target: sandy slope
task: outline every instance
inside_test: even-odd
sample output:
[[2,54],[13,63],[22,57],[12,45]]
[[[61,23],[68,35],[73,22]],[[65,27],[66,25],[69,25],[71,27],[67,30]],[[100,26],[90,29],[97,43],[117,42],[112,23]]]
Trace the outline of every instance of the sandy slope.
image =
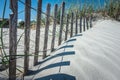
[[37,66],[32,69],[29,74],[24,78],[27,80],[35,79],[36,80],[120,80],[120,38],[120,22],[119,22],[108,20],[100,21],[99,20],[93,28],[81,34],[79,34],[70,39],[64,43],[55,51],[53,55],[40,62]]

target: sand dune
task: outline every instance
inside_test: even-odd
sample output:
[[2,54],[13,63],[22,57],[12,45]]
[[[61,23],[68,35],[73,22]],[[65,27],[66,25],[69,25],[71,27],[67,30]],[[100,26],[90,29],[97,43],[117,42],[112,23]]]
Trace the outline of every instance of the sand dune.
[[25,78],[25,80],[32,80],[30,79],[37,80],[120,80],[120,38],[120,22],[108,20],[101,20],[96,23],[94,27],[87,31],[77,35],[71,38],[61,45],[52,55],[40,62],[39,63],[39,64],[32,69],[31,70],[29,74]]

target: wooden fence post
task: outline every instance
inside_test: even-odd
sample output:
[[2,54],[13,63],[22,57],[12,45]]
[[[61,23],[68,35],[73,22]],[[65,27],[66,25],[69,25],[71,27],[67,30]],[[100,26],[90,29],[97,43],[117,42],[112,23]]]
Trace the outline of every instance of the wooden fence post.
[[80,33],[82,33],[82,16],[80,16]]
[[24,41],[25,39],[24,44],[24,55],[25,53],[24,62],[24,75],[26,75],[29,68],[29,51],[30,37],[30,20],[31,6],[31,0],[25,0],[25,37]]
[[83,31],[87,30],[85,28],[85,17],[84,15],[83,22]]
[[69,21],[69,15],[67,13],[67,21],[66,26],[65,37],[65,42],[67,39],[68,33]]
[[79,33],[78,32],[78,17],[76,12],[76,25],[75,34]]
[[86,20],[87,31],[89,28],[88,22],[89,18],[87,15]]
[[71,30],[70,37],[74,36],[73,35],[73,19],[74,15],[72,11],[71,18]]
[[54,8],[54,17],[53,28],[52,35],[51,48],[51,52],[54,51],[55,39],[55,35],[56,29],[57,19],[56,21],[57,17],[58,7],[57,3]]
[[92,28],[92,14],[90,17],[90,28]]
[[61,15],[60,20],[60,27],[59,36],[58,45],[60,45],[62,41],[62,35],[63,25],[63,21],[65,8],[65,2],[63,2],[62,5]]
[[34,64],[35,66],[38,62],[38,56],[39,50],[40,36],[40,32],[41,20],[42,6],[42,0],[38,0],[38,4],[37,15],[37,23],[36,30],[36,34],[35,47],[35,53],[34,60]]
[[46,58],[47,48],[48,39],[48,35],[50,20],[49,22],[50,14],[50,6],[52,5],[48,4],[47,7],[46,14],[46,18],[45,31],[44,43],[43,52],[43,59]]
[[17,49],[17,25],[18,11],[18,1],[16,0],[10,0],[10,9],[12,10],[13,14],[10,14],[10,23],[9,28],[10,26],[9,33],[10,31],[9,40],[9,56],[10,54],[9,61],[9,80],[16,80],[16,57],[17,51],[16,53]]

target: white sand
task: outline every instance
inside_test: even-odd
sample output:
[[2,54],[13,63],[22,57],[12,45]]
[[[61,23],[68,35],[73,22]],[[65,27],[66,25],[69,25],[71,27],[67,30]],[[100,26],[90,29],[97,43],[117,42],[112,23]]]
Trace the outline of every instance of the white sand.
[[[120,22],[113,21],[109,20],[99,20],[93,25],[95,25],[94,28],[91,29],[70,39],[58,47],[58,50],[57,50],[51,54],[53,56],[49,56],[47,59],[43,60],[43,63],[41,64],[36,65],[38,66],[33,67],[33,57],[30,57],[30,66],[29,68],[34,72],[29,72],[32,74],[30,75],[25,77],[25,80],[29,80],[33,79],[40,80],[119,80],[120,78],[119,76],[120,72],[120,53],[119,55],[120,46],[119,48],[120,42]],[[30,50],[30,54],[32,54],[34,53],[35,41],[35,30],[31,30]],[[8,51],[9,45],[8,46],[9,41],[8,35],[9,33],[9,29],[4,29],[5,33],[4,34],[4,39],[5,49],[8,55]],[[24,34],[19,43],[17,51],[17,54],[24,54]],[[44,50],[43,49],[44,35],[44,28],[41,29],[41,33],[40,51]],[[17,59],[17,68],[23,70],[23,58],[19,58],[21,59]],[[0,80],[3,80],[3,78],[8,78],[8,74],[4,71],[2,72],[0,72]],[[51,43],[51,36],[52,26],[50,26],[49,36],[48,49],[50,49]],[[57,47],[59,32],[59,28],[57,28],[56,43],[55,47]],[[18,39],[20,36],[24,31],[25,30],[18,29]],[[41,62],[41,57],[39,59]],[[41,54],[42,54],[42,52],[38,53]],[[48,50],[48,54],[50,53]]]
[[38,65],[31,70],[33,70],[29,76],[26,76],[25,79],[28,80],[70,80],[120,80],[120,22],[113,21],[109,20],[101,20],[103,21],[98,21],[93,28],[83,33],[78,35],[72,38],[66,42],[59,46],[58,50],[55,51],[53,55],[48,57],[47,59],[43,60],[43,63]]
[[[17,47],[17,54],[20,55],[24,55],[24,36],[23,32],[24,34],[24,29],[19,29],[18,27],[17,32],[17,37],[18,41],[20,37],[22,34],[22,36]],[[4,48],[7,55],[9,55],[9,28],[4,28],[3,31],[3,36]],[[35,42],[36,30],[32,30],[31,28],[30,35],[30,53],[28,53],[34,55],[35,49]],[[40,36],[40,42],[39,46],[40,44],[40,48],[39,51],[40,49],[39,55],[42,55],[43,53],[44,38],[45,28],[42,27],[41,29]],[[49,26],[48,41],[48,45],[47,50],[48,48],[47,54],[49,55],[51,50],[50,50],[51,48],[52,34],[53,25],[51,25]],[[23,71],[24,61],[24,57],[20,57],[22,58],[18,58],[17,61],[17,68],[21,70],[22,71]],[[58,45],[58,41],[59,31],[59,25],[57,25],[56,30],[55,46],[55,49]],[[1,72],[0,73],[0,80],[2,79],[3,80],[2,78],[6,78],[4,79],[8,78],[8,73],[7,74],[5,70]],[[30,57],[29,62],[29,68],[31,69],[33,66],[33,62],[34,56],[30,56],[29,59]],[[0,55],[0,63],[2,58],[1,57],[1,52]],[[19,73],[21,74],[18,70],[17,72],[17,73],[19,77]],[[41,58],[43,57],[39,56],[39,60],[41,60]],[[63,37],[65,33],[64,32],[63,30]],[[1,42],[0,40],[0,44],[1,46]],[[64,40],[64,36],[63,39],[61,40]],[[1,63],[0,65],[1,67]],[[8,72],[8,68],[7,71]]]

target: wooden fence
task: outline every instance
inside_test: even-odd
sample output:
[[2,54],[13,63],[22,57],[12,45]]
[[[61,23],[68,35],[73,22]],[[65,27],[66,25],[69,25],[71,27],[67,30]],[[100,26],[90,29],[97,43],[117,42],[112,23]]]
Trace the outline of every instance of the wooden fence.
[[[63,2],[61,6],[60,24],[59,35],[58,40],[58,44],[59,46],[62,42],[63,29],[64,23],[65,25],[66,28],[65,33],[65,41],[69,38],[68,35],[71,37],[79,33],[81,33],[87,29],[90,29],[92,26],[92,17],[90,16],[78,16],[78,13],[71,12],[73,13],[69,14],[65,14],[65,2]],[[39,42],[40,44],[40,38],[41,20],[41,15],[44,14],[46,15],[45,32],[44,42],[43,51],[43,59],[46,58],[47,54],[46,55],[47,50],[48,40],[48,33],[50,22],[50,20],[48,19],[52,18],[53,20],[53,28],[52,35],[51,48],[51,52],[55,50],[54,46],[55,44],[55,36],[57,21],[58,21],[57,16],[58,10],[58,6],[59,5],[55,4],[54,10],[54,14],[53,18],[50,14],[51,9],[51,5],[48,3],[46,10],[46,13],[42,12],[42,0],[38,0],[37,15],[37,23],[36,30],[35,47],[34,60],[34,64],[35,66],[38,62],[39,46],[40,48]],[[12,10],[13,14],[10,15],[10,25],[9,23],[10,29],[10,33],[9,38],[10,36],[9,45],[10,43],[9,50],[9,80],[15,80],[16,78],[16,66],[17,46],[17,29],[18,9],[18,1],[21,1],[19,0],[10,0],[10,9]],[[31,6],[31,0],[25,0],[25,3],[23,3],[25,6],[25,31],[24,48],[24,75],[26,75],[29,69],[29,54],[30,46],[29,48],[30,42],[30,27],[31,9],[34,9]],[[65,24],[64,21],[64,17],[67,16],[66,18],[66,22]],[[75,29],[75,34],[73,34],[73,33]],[[68,32],[68,31],[70,31],[69,35]],[[75,27],[74,25],[75,23]],[[71,30],[68,30],[69,29]]]

